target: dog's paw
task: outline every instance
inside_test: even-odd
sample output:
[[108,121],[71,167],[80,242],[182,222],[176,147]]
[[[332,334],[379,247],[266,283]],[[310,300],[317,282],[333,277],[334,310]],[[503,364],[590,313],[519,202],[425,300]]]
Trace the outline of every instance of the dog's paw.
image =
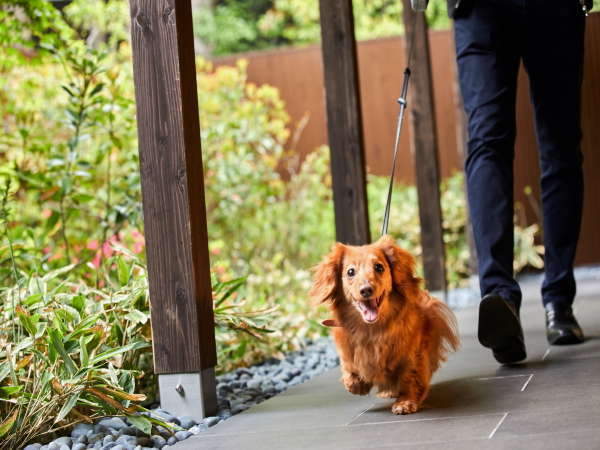
[[390,411],[394,414],[399,415],[411,414],[417,412],[418,408],[418,404],[414,401],[410,400],[397,400],[392,406]]
[[344,376],[342,381],[347,391],[355,395],[366,395],[371,391],[372,384],[361,380],[359,377],[353,374],[349,374],[351,375]]
[[388,390],[383,390],[385,391],[379,391],[376,395],[378,396],[376,397],[387,399],[391,398],[395,398],[399,395],[396,395],[398,394]]

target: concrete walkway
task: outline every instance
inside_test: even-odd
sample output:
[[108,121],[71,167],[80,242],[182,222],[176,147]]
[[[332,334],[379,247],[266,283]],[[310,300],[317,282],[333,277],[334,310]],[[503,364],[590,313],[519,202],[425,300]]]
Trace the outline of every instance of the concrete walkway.
[[372,396],[362,397],[348,394],[339,382],[340,374],[337,368],[242,413],[198,435],[173,446],[174,450],[209,449],[263,450],[306,449],[375,449],[382,448],[465,449],[541,449],[545,450],[600,449],[600,280],[579,282],[575,312],[588,338],[584,345],[549,348],[545,338],[544,319],[538,284],[529,282],[524,288],[524,303],[520,312],[525,330],[528,357],[525,363],[515,367],[500,367],[493,359],[490,351],[481,347],[476,339],[477,308],[470,308],[458,312],[463,346],[435,376],[430,394],[422,411],[409,416],[394,416],[387,410],[392,402]]

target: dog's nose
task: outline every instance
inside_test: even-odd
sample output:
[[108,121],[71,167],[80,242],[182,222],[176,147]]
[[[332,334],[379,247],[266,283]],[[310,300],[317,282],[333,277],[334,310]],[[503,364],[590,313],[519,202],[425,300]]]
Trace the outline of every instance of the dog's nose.
[[373,288],[370,286],[365,286],[360,289],[360,294],[365,298],[369,298],[373,293]]

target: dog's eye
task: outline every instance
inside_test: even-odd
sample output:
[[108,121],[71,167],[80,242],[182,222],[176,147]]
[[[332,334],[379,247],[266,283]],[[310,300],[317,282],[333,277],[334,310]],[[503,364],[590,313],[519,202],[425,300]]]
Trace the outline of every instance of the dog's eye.
[[355,274],[355,269],[353,268],[349,268],[347,272],[347,274],[349,277],[353,277]]
[[374,268],[376,272],[381,273],[384,271],[384,266],[382,264],[378,263],[376,264],[375,264]]

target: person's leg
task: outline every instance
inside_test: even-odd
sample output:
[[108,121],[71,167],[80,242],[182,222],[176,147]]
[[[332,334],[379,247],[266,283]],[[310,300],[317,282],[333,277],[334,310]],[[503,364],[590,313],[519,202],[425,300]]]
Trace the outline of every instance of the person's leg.
[[540,159],[545,251],[545,277],[542,287],[542,297],[546,312],[547,339],[551,345],[564,345],[581,343],[585,338],[573,314],[571,306],[575,296],[576,288],[573,272],[573,264],[580,230],[583,200],[583,183],[580,118],[581,98],[581,87],[583,72],[583,50],[585,18],[576,2],[565,2],[561,0],[533,0],[528,3],[528,19],[530,24],[524,60],[530,79],[531,95],[534,106]]
[[581,88],[583,69],[583,43],[585,18],[577,2],[560,0],[535,0],[528,3],[528,27],[527,45],[523,56],[525,66],[529,75],[532,101],[534,106],[540,159],[545,253],[545,279],[542,286],[543,305],[550,303],[570,306],[574,299],[576,288],[573,273],[573,263],[580,230],[583,199],[583,183],[580,122]]
[[509,1],[480,0],[474,4],[469,13],[455,20],[455,36],[460,85],[468,118],[469,143],[465,168],[470,212],[477,251],[479,276],[482,297],[494,293],[512,302],[518,311],[521,299],[521,291],[513,276],[513,166],[515,133],[515,108],[516,86],[520,57],[521,38],[519,33],[523,10]]

